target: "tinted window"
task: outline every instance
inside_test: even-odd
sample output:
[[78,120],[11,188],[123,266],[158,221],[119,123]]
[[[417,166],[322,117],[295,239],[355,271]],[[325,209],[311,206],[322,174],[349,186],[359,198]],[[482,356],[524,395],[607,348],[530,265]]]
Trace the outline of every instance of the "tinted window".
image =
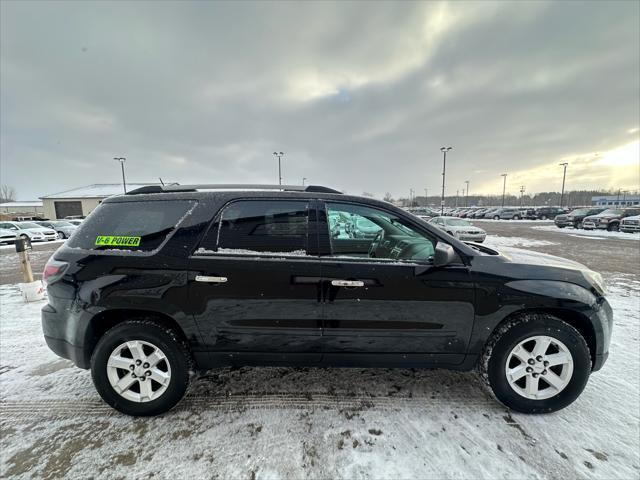
[[247,200],[232,203],[223,209],[215,224],[210,230],[200,246],[200,249],[218,251],[237,251],[232,253],[273,252],[288,252],[305,253],[307,249],[308,215],[308,203],[304,201],[270,201]]
[[[158,248],[192,207],[196,204],[190,201],[136,201],[138,202],[104,203],[95,209],[92,213],[79,227],[67,243],[71,247],[99,250],[114,249],[137,251],[149,251]],[[99,240],[103,245],[95,245]]]

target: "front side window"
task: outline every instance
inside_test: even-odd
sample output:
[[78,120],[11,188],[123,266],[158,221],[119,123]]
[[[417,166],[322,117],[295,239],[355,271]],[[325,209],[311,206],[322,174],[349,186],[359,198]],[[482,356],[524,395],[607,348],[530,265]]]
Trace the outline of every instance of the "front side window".
[[[401,261],[421,261],[428,262],[432,260],[435,250],[435,239],[419,231],[405,219],[394,214],[378,209],[360,205],[335,203],[326,203],[329,228],[331,256],[345,256],[365,259],[370,258]],[[332,218],[341,219],[338,228]]]
[[201,243],[198,253],[208,253],[212,252],[248,254],[255,253],[275,253],[306,254],[308,241],[308,201],[247,200],[234,202],[224,208]]

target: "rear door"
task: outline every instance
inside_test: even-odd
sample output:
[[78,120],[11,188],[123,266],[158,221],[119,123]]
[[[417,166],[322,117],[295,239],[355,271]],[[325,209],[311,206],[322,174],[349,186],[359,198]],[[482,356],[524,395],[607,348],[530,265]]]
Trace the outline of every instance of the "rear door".
[[315,228],[315,202],[307,200],[258,199],[233,201],[224,207],[211,225],[200,246],[189,259],[189,301],[194,306],[196,320],[205,339],[208,349],[226,360],[237,358],[239,363],[293,361],[317,362],[320,357],[321,322],[320,285],[320,265],[317,253],[317,236]]
[[[458,364],[464,359],[474,320],[474,289],[467,267],[462,262],[444,267],[434,268],[431,262],[437,238],[409,220],[387,211],[359,204],[326,202],[319,210],[319,223],[324,309],[323,350],[326,362],[347,363],[357,355],[366,356],[368,363],[386,365],[393,363],[433,364]],[[349,252],[350,239],[331,233],[326,222],[327,216],[339,214],[351,218],[357,225],[361,217],[378,226],[378,232],[373,238],[367,237],[368,246],[366,250],[358,247]],[[352,231],[354,237],[365,236]],[[359,357],[355,363],[361,363],[363,359]]]

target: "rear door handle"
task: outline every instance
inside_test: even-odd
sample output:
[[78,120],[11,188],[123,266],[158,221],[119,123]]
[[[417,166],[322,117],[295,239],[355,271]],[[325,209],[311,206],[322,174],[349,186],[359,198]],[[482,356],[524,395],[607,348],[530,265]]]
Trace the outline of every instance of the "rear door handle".
[[225,283],[228,281],[227,277],[217,276],[205,276],[199,275],[195,277],[195,281],[199,282],[210,283]]
[[362,287],[364,286],[364,282],[360,280],[332,280],[331,283],[332,286],[351,287]]

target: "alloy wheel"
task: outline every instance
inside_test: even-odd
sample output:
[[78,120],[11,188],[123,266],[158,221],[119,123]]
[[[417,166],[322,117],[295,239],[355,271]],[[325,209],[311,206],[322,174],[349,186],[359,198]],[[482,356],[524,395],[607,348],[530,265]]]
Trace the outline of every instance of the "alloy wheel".
[[564,343],[552,337],[546,336],[534,336],[523,340],[514,347],[508,356],[505,367],[505,373],[508,383],[515,392],[528,399],[537,400],[543,400],[553,397],[563,390],[571,381],[574,365],[572,354]]
[[168,388],[171,378],[171,369],[167,357],[157,346],[145,341],[135,340],[125,342],[114,349],[107,362],[107,375],[112,388],[121,396],[128,400],[139,403],[152,401],[160,397]]

